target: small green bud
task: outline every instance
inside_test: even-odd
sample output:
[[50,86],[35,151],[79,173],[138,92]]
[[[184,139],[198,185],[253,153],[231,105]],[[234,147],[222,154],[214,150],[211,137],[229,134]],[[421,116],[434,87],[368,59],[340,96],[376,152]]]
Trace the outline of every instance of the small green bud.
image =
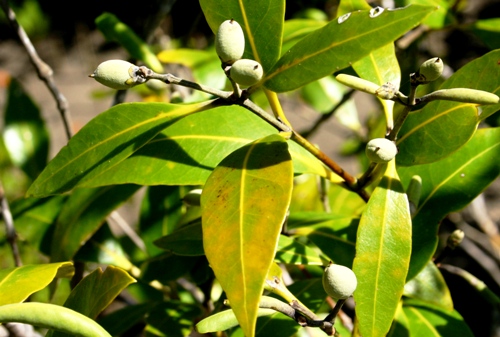
[[88,75],[100,83],[111,88],[118,90],[123,90],[128,89],[138,84],[146,82],[144,78],[137,76],[137,72],[140,68],[135,65],[126,61],[120,60],[107,60],[109,61],[102,62],[96,69],[93,74]]
[[187,205],[194,206],[200,206],[200,202],[202,191],[202,189],[195,189],[190,191],[184,196],[183,200]]
[[421,194],[422,184],[422,180],[420,176],[416,175],[414,175],[411,179],[408,187],[406,193],[408,197],[410,212],[412,216],[414,215],[418,207]]
[[365,152],[368,158],[371,162],[380,163],[386,163],[391,161],[397,154],[398,150],[394,142],[388,139],[384,138],[376,138],[369,141],[366,147]]
[[350,297],[356,289],[357,285],[357,280],[356,276],[353,271],[349,268],[341,265],[330,263],[325,269],[323,275],[322,281],[325,292],[331,297],[336,300],[342,299],[346,299]]
[[215,45],[216,51],[219,57],[224,63],[231,64],[235,61],[241,59],[244,52],[245,46],[245,39],[243,31],[239,23],[231,19],[223,22],[219,27],[216,36],[215,41]]
[[455,249],[463,240],[465,236],[465,232],[459,229],[455,229],[450,235],[447,240],[447,246],[452,249]]
[[420,84],[426,84],[433,81],[437,80],[441,75],[443,71],[444,67],[442,60],[438,57],[436,57],[428,60],[423,63],[422,64],[419,69],[415,74],[412,74],[412,80]]
[[253,85],[259,82],[263,75],[263,70],[261,65],[256,61],[248,59],[243,59],[235,61],[230,70],[230,78],[240,85],[244,87],[248,87]]

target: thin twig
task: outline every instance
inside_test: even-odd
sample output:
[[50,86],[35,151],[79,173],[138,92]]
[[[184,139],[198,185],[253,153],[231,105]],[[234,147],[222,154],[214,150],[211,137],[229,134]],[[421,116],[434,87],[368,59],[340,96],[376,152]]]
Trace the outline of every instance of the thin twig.
[[28,54],[30,59],[36,70],[39,78],[45,83],[55,100],[62,119],[68,140],[70,139],[73,134],[71,127],[71,117],[69,111],[69,105],[66,99],[57,86],[53,78],[53,71],[50,66],[43,61],[39,56],[31,41],[22,26],[19,25],[14,12],[10,7],[7,0],[1,0],[0,5],[5,13],[11,26],[15,31]]
[[19,249],[17,243],[17,234],[15,230],[13,218],[10,209],[9,204],[5,195],[2,183],[0,181],[0,201],[1,211],[2,217],[5,223],[6,229],[6,237],[12,250],[15,266],[18,267],[22,266],[22,261],[20,255]]
[[328,112],[326,113],[321,115],[311,127],[307,130],[300,132],[303,137],[307,138],[314,134],[320,127],[322,125],[331,118],[340,107],[351,98],[355,90],[351,89],[343,95],[342,99]]

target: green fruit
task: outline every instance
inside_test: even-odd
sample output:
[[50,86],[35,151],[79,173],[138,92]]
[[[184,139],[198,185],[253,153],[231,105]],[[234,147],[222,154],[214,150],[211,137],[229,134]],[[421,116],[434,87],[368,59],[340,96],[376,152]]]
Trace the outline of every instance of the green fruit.
[[368,158],[371,162],[378,163],[386,163],[392,160],[397,154],[398,150],[394,142],[390,140],[383,138],[376,138],[369,141],[366,147],[365,152]]
[[259,62],[252,60],[246,59],[242,59],[235,62],[232,66],[230,70],[230,78],[240,85],[244,87],[252,86],[257,83],[261,80],[263,75],[263,71],[262,67]]
[[357,279],[355,274],[350,268],[340,265],[330,263],[325,269],[323,275],[322,281],[325,292],[331,297],[336,300],[341,299],[346,299],[351,296],[356,289],[357,285]]
[[225,63],[231,64],[235,61],[241,59],[244,52],[245,46],[245,39],[243,31],[239,23],[231,19],[223,22],[219,27],[216,36],[215,41],[215,45],[216,51],[220,59]]
[[415,75],[415,80],[420,84],[426,84],[433,81],[437,80],[441,75],[443,71],[444,66],[442,61],[439,57],[435,57],[426,61],[420,66],[419,71]]
[[100,83],[111,88],[118,90],[123,90],[128,89],[138,84],[137,80],[136,73],[139,68],[133,64],[122,60],[109,60],[100,64],[96,69],[93,74],[88,75]]

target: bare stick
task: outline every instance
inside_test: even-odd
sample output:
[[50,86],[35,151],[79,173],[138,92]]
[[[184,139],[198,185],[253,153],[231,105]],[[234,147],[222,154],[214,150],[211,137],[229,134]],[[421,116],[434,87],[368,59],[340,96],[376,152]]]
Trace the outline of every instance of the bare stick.
[[73,134],[71,127],[71,119],[69,111],[69,106],[67,101],[63,94],[59,90],[53,78],[53,69],[41,59],[22,26],[19,25],[14,12],[9,6],[7,0],[0,0],[0,4],[8,19],[9,23],[16,33],[27,52],[31,61],[35,68],[39,77],[46,85],[56,101],[58,109],[60,113],[68,139],[70,139]]
[[18,267],[22,266],[22,262],[19,251],[17,243],[17,234],[15,230],[13,218],[10,209],[9,205],[4,192],[3,186],[0,181],[0,195],[1,213],[5,223],[6,229],[6,234],[7,240],[10,244],[14,259],[15,266]]

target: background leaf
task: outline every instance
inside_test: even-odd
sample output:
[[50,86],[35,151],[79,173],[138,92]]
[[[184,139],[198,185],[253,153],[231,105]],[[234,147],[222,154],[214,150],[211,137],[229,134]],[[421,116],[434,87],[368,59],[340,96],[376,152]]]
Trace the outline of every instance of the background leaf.
[[369,11],[363,11],[351,13],[348,19],[339,24],[337,20],[333,20],[325,26],[308,35],[292,47],[265,76],[264,84],[268,89],[278,92],[283,92],[292,90],[344,68],[363,57],[372,51],[386,45],[416,25],[434,9],[430,7],[413,5],[404,9],[392,10],[385,10],[379,15],[375,17],[370,17]]
[[434,163],[409,167],[399,167],[398,171],[406,187],[413,175],[419,175],[422,179],[422,190],[418,208],[413,218],[412,236],[413,240],[412,255],[408,279],[417,275],[431,259],[437,246],[438,240],[437,234],[439,223],[448,213],[462,209],[469,203],[500,175],[500,164],[497,159],[500,155],[500,129],[496,128],[478,129],[472,139],[458,151],[443,160]]
[[94,178],[120,162],[135,152],[170,124],[183,117],[201,110],[210,103],[205,102],[191,105],[177,105],[161,103],[128,103],[118,105],[100,114],[84,126],[55,157],[47,166],[27,192],[27,196],[36,196],[41,197],[65,192],[76,186]]
[[362,336],[385,336],[389,330],[402,295],[409,264],[411,251],[411,220],[407,198],[395,169],[395,163],[393,159],[388,165],[385,175],[371,196],[366,209],[361,218],[359,225],[356,244],[356,256],[354,260],[353,270],[358,280],[358,286],[353,295],[356,302],[356,313],[359,320],[359,328]]
[[[291,158],[287,150],[287,142],[279,135],[270,135],[234,152],[223,160],[208,179],[202,194],[202,217],[204,249],[208,260],[224,290],[241,325],[247,336],[254,336],[258,303],[263,290],[264,281],[275,255],[277,241],[290,201],[293,179]],[[273,212],[268,211],[271,204]]]
[[23,302],[32,294],[46,287],[57,277],[71,277],[74,271],[73,263],[69,262],[54,263],[37,265],[26,265],[21,267],[15,268],[4,269],[0,271],[0,305]]
[[13,163],[24,171],[33,181],[43,169],[47,163],[49,147],[49,138],[45,123],[40,114],[39,108],[36,105],[26,93],[19,83],[15,79],[11,79],[8,89],[7,103],[4,117],[3,136],[6,148]]
[[413,300],[408,300],[404,302],[403,310],[408,320],[411,336],[434,336],[438,337],[445,336],[458,336],[470,337],[474,336],[473,334],[463,319],[457,311],[448,311],[443,309],[438,306],[434,306]]
[[52,241],[51,256],[51,261],[58,261],[71,259],[81,246],[97,231],[104,221],[105,217],[115,209],[119,205],[129,198],[138,190],[140,186],[134,185],[122,185],[93,189],[78,189],[74,191],[63,208],[58,218]]
[[200,4],[206,19],[215,35],[220,24],[225,20],[234,19],[241,25],[245,34],[246,44],[243,58],[253,59],[261,63],[265,74],[275,64],[280,55],[285,7],[285,0],[242,0],[238,1],[230,0],[200,0]]

